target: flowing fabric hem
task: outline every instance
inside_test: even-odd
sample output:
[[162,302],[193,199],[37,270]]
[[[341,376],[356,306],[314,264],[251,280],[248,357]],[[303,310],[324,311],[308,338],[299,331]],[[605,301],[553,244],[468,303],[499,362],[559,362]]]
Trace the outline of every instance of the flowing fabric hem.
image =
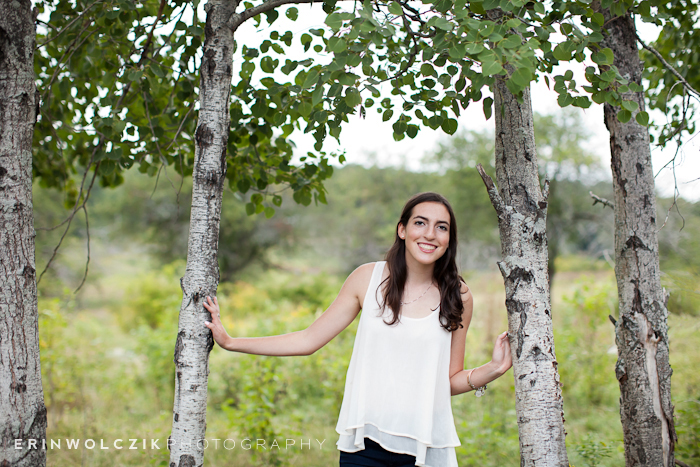
[[381,429],[372,423],[367,423],[363,426],[346,428],[345,433],[341,433],[337,445],[339,450],[352,453],[365,449],[364,442],[365,437],[372,439],[384,449],[391,452],[410,455],[416,458],[416,466],[425,467],[458,467],[455,448],[461,444],[438,446],[434,446],[422,442],[413,436],[393,434]]

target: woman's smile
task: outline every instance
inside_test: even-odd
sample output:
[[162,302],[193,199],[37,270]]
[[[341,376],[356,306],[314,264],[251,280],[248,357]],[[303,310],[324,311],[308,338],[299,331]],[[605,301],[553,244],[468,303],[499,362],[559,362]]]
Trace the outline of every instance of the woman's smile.
[[433,253],[437,248],[437,246],[435,245],[430,244],[426,243],[418,243],[418,245],[421,250],[422,251],[426,253]]
[[406,226],[399,224],[398,229],[398,236],[405,241],[407,260],[411,261],[409,257],[419,263],[428,264],[433,263],[443,256],[449,246],[450,232],[450,215],[446,208],[443,204],[434,202],[423,202],[414,207]]

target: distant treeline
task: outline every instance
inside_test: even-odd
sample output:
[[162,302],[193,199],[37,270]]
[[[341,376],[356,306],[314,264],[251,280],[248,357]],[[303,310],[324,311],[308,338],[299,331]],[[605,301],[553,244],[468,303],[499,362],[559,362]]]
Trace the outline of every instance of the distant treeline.
[[[399,168],[364,167],[352,165],[337,169],[328,184],[328,204],[300,206],[284,193],[282,205],[270,220],[261,215],[247,216],[244,197],[227,190],[223,205],[219,255],[222,279],[229,280],[245,274],[249,268],[294,268],[301,264],[343,274],[363,263],[381,259],[393,241],[397,218],[406,199],[419,191],[439,191],[450,200],[456,212],[460,245],[459,261],[464,270],[495,269],[500,252],[497,218],[473,162],[479,158],[476,150],[470,152],[477,155],[459,165],[438,160],[439,169],[431,172],[414,172]],[[161,175],[157,188],[154,179],[135,173],[128,173],[123,185],[115,189],[96,189],[88,207],[91,242],[106,242],[116,247],[127,244],[140,245],[159,262],[166,264],[186,256],[191,183]],[[552,178],[549,203],[548,228],[551,275],[555,281],[557,268],[581,270],[611,267],[613,254],[613,211],[599,204],[594,206],[588,191],[611,200],[611,181],[591,176],[574,177],[569,175]],[[671,199],[658,199],[658,212],[659,236],[662,269],[665,282],[672,292],[670,311],[696,312],[700,306],[697,290],[700,267],[700,239],[690,233],[700,231],[700,203],[690,203],[680,199],[674,207]],[[85,265],[78,257],[85,251],[86,231],[83,216],[75,218],[70,234],[75,249],[71,251],[71,268],[61,263],[61,256],[48,275],[70,283],[80,280]],[[35,194],[36,227],[46,227],[59,223],[68,213],[55,192],[36,187]],[[42,269],[60,238],[57,232],[40,231],[37,240],[37,265]],[[464,139],[466,145],[490,152],[486,141],[475,141],[473,137]]]

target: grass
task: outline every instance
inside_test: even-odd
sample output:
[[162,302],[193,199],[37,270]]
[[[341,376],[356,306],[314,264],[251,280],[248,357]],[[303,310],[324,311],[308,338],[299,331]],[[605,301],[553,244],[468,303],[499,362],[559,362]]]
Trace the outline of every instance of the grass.
[[[49,449],[47,465],[121,466],[168,465],[167,439],[171,425],[174,372],[172,360],[180,298],[179,280],[185,266],[180,263],[156,269],[140,251],[112,252],[96,249],[103,258],[78,298],[71,295],[40,299],[42,370],[48,413],[48,439],[64,439],[62,449]],[[209,447],[204,460],[209,466],[246,466],[273,465],[319,467],[337,464],[335,425],[358,320],[314,356],[299,358],[270,358],[228,353],[216,347],[211,354],[206,438],[237,441],[233,449]],[[613,328],[607,317],[617,308],[614,274],[598,266],[591,271],[568,270],[557,275],[553,283],[552,298],[556,349],[563,388],[569,458],[573,465],[619,466],[624,463],[618,407],[619,390],[614,375],[615,354]],[[263,335],[300,330],[312,322],[335,296],[344,278],[314,273],[300,275],[293,271],[267,271],[246,282],[221,284],[219,295],[225,323],[231,335]],[[457,449],[460,466],[519,466],[519,455],[512,372],[490,385],[486,396],[477,400],[471,393],[453,398],[453,410],[462,446]],[[677,452],[688,462],[698,451],[691,445],[697,438],[700,379],[695,369],[700,367],[700,319],[691,315],[669,316],[674,395],[680,439]],[[466,366],[475,367],[489,360],[493,339],[507,327],[502,280],[496,273],[467,276],[475,298],[475,312],[467,340]],[[244,449],[243,439],[267,439],[266,449]],[[66,449],[65,438],[81,439],[80,449]],[[85,448],[84,439],[97,440],[95,449]],[[114,449],[114,440],[123,439],[123,450]],[[158,439],[158,449],[151,448],[150,439]],[[294,445],[284,449],[287,439],[296,440]],[[274,439],[281,449],[268,449]],[[111,449],[100,449],[100,438]]]

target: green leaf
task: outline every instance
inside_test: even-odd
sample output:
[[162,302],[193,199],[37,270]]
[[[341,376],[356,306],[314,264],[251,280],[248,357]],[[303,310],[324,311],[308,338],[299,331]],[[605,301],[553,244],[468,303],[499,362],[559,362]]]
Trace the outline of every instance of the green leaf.
[[566,61],[570,60],[571,56],[571,54],[567,49],[565,45],[564,44],[566,43],[561,43],[557,45],[553,51],[553,55],[557,60]]
[[313,69],[309,70],[303,83],[302,86],[303,89],[307,89],[315,85],[318,79],[319,73],[318,69]]
[[515,83],[522,88],[525,88],[529,84],[533,77],[531,71],[527,68],[519,68],[513,73],[512,78]]
[[513,18],[506,22],[505,26],[510,29],[518,27],[521,23],[521,21],[517,18]]
[[574,98],[570,95],[567,93],[562,93],[564,94],[560,94],[557,100],[559,105],[563,108],[568,106],[572,104],[574,102]]
[[613,64],[614,60],[614,55],[613,51],[609,48],[606,48],[601,51],[605,56],[607,59],[607,64]]
[[594,13],[591,19],[592,19],[592,21],[602,27],[603,26],[605,21],[602,13]]
[[[298,17],[298,10],[296,7],[292,7],[286,10],[286,16],[293,21],[295,22]],[[273,212],[274,214],[274,209]]]
[[347,46],[346,42],[342,38],[334,36],[330,38],[327,45],[327,49],[329,52],[338,53],[342,52],[346,50]]
[[245,205],[246,212],[248,216],[252,216],[255,212],[255,206],[253,203],[249,202]]
[[324,92],[323,86],[317,86],[319,87],[315,88],[312,94],[312,106],[315,107],[322,100],[323,96],[323,90]]
[[458,127],[458,121],[455,119],[448,118],[448,119],[443,120],[441,127],[444,132],[450,135],[453,135],[456,131]]
[[503,69],[500,63],[493,61],[488,61],[483,63],[482,64],[482,74],[490,76],[500,73]]
[[299,105],[298,110],[301,115],[306,118],[310,115],[313,108],[311,104],[311,103],[304,101],[306,102],[303,102]]
[[150,68],[155,76],[160,77],[158,78],[162,78],[166,75],[165,74],[159,65],[155,63],[151,63]]
[[261,60],[260,65],[262,70],[266,73],[273,73],[279,62],[278,60],[274,60],[269,56],[264,56]]
[[393,110],[389,109],[383,112],[382,119],[383,122],[390,120],[393,115]]
[[337,32],[341,27],[343,22],[342,18],[339,13],[332,13],[326,18],[325,22],[332,30]]
[[435,27],[442,30],[446,31],[450,31],[452,30],[454,26],[451,22],[444,18],[440,17],[435,21]]
[[632,115],[630,111],[626,110],[621,110],[621,111],[617,113],[617,119],[622,123],[626,123],[630,120]]
[[493,99],[489,97],[484,99],[483,104],[483,110],[485,117],[487,120],[491,117],[492,113],[492,109]]
[[394,15],[401,16],[403,12],[403,10],[400,4],[399,3],[394,1],[390,3],[388,9],[390,13]]
[[645,111],[644,111],[637,113],[637,114],[635,118],[638,123],[643,126],[647,126],[649,123],[649,114]]
[[362,99],[360,93],[355,87],[351,87],[346,90],[345,101],[346,105],[352,108],[356,107],[357,105],[361,104]]
[[264,208],[264,213],[266,218],[268,218],[268,219],[273,217],[275,213],[275,209],[273,207],[269,206],[268,206]]
[[629,112],[633,112],[635,111],[639,108],[639,104],[635,101],[628,101],[626,100],[621,102],[621,106],[625,109],[631,111]]
[[509,35],[503,40],[499,43],[499,47],[500,46],[507,49],[516,48],[520,46],[521,44],[521,40],[519,36],[514,34],[513,35]]
[[434,68],[431,64],[427,63],[425,63],[421,65],[420,71],[423,76],[437,76],[437,74]]
[[485,46],[481,43],[468,43],[466,46],[466,53],[473,55],[475,55],[479,54],[485,50]]

